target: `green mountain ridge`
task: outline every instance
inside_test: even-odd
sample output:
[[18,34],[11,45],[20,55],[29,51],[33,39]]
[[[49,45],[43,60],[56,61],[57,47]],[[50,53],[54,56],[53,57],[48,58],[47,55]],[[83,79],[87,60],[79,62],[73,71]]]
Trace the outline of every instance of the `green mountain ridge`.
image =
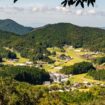
[[[32,44],[30,43],[30,39],[34,46],[34,44],[36,43],[43,44],[43,45],[47,44],[49,46],[58,46],[62,47],[62,45],[67,44],[71,45],[75,47],[89,47],[93,46],[92,47],[96,45],[97,46],[101,46],[103,48],[105,47],[104,45],[105,41],[104,43],[105,35],[105,30],[97,28],[85,27],[81,27],[74,25],[73,25],[69,23],[59,23],[57,24],[47,25],[44,27],[40,29],[33,31],[26,35],[25,39],[29,41],[28,43]],[[98,43],[95,42],[100,42]],[[36,42],[34,43],[32,42]],[[97,48],[96,50],[98,50]]]
[[4,20],[0,20],[0,30],[7,31],[7,32],[11,32],[21,35],[22,35],[30,32],[34,29],[30,27],[26,27],[21,25],[10,19],[6,19]]
[[32,31],[30,33],[20,36],[16,35],[16,34],[4,32],[0,32],[0,45],[10,47],[12,47],[22,54],[23,56],[27,57],[32,58],[38,54],[39,53],[44,54],[42,53],[46,53],[46,48],[51,47],[55,47],[55,46],[59,47],[63,47],[65,44],[70,45],[71,45],[76,48],[78,48],[80,47],[89,49],[93,51],[100,51],[105,52],[105,30],[97,28],[85,27],[81,27],[68,23],[60,23],[56,24],[50,24]]

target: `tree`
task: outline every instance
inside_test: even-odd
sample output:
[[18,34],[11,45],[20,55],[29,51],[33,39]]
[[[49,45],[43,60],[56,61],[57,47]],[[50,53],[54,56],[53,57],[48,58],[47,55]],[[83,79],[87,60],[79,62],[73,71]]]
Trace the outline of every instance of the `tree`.
[[[84,5],[86,2],[89,7],[90,3],[93,7],[95,5],[93,4],[97,1],[95,0],[65,0],[61,3],[64,7],[68,5],[69,6],[73,5],[78,6],[80,4],[83,9],[84,7]],[[19,0],[14,0],[14,3],[18,1]]]
[[92,63],[88,62],[79,62],[81,63],[77,63],[71,66],[63,67],[65,68],[61,69],[61,73],[68,74],[78,74],[87,73],[88,71],[95,70],[95,69]]
[[100,57],[93,60],[94,63],[97,64],[101,65],[101,64],[105,63],[105,55],[104,57]]
[[16,59],[17,57],[17,55],[13,52],[9,51],[8,54],[8,58],[11,59]]
[[0,58],[0,62],[2,62],[3,61],[1,55]]

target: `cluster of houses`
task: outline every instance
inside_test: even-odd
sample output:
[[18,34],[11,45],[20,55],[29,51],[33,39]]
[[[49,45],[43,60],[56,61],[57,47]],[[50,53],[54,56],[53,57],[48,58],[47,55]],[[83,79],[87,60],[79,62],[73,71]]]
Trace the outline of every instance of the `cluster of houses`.
[[[58,84],[67,82],[71,76],[72,77],[72,75],[65,75],[65,74],[61,74],[61,73],[50,73],[50,79],[51,81],[46,81],[44,82],[44,85],[51,85],[52,83],[57,83]],[[52,81],[52,82],[51,82]]]
[[54,83],[58,84],[65,83],[70,80],[68,79],[73,76],[71,75],[66,75],[58,73],[50,73],[50,76],[53,81],[53,82],[48,81],[44,82],[44,85],[48,85],[49,87],[49,92],[53,92],[58,91],[56,92],[60,91],[59,92],[69,91],[73,91],[79,89],[86,89],[90,88],[94,86],[99,86],[103,88],[105,88],[105,84],[103,84],[99,82],[100,83],[94,82],[92,82],[84,81],[80,83],[77,82],[72,84],[71,83],[68,85],[63,85],[63,87],[56,87],[56,85],[54,89],[54,87],[52,88],[50,88],[50,84],[51,85]]
[[33,66],[33,62],[28,61],[24,63],[16,63],[15,66]]
[[63,87],[56,87],[55,85],[55,89],[53,86],[53,88],[49,87],[49,92],[59,92],[72,91],[84,89],[88,89],[95,86],[100,86],[101,88],[105,88],[105,84],[99,83],[92,83],[85,81],[82,83],[77,83],[71,84],[67,86],[64,85]]
[[84,81],[81,83],[75,83],[72,85],[71,85],[70,89],[72,90],[81,89],[82,88],[84,89],[87,88],[85,89],[90,88],[94,86],[99,86],[103,88],[105,88],[105,84],[95,82],[91,83],[93,82]]
[[52,80],[53,83],[62,83],[63,81],[63,83],[67,81],[69,80],[67,79],[69,79],[71,75],[66,75],[59,73],[50,73],[50,77],[51,81],[46,81],[45,80],[44,85],[50,85]]
[[89,60],[94,60],[96,58],[92,57],[96,54],[93,53],[91,54],[84,54],[80,56],[83,58]]
[[70,76],[68,75],[66,75],[58,73],[50,73],[50,76],[51,80],[54,80],[52,81],[58,83],[65,82],[69,79]]
[[49,64],[47,62],[39,61],[35,62],[37,63],[35,64],[31,61],[27,61],[22,63],[18,63],[19,61],[19,59],[10,59],[8,62],[11,64],[15,64],[15,66],[33,66],[33,65],[38,68],[43,68],[41,67],[45,64]]
[[45,64],[48,64],[48,62],[41,61],[37,61],[35,67],[39,68],[43,68],[41,67]]

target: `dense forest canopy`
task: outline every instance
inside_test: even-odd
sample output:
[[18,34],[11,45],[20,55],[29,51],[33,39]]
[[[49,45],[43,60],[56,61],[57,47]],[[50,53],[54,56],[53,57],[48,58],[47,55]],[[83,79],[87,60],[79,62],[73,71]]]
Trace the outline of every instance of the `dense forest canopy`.
[[67,74],[81,74],[86,73],[91,70],[93,70],[94,72],[95,69],[93,65],[91,63],[87,62],[79,62],[81,63],[77,63],[71,66],[64,67],[61,71],[62,73]]
[[105,70],[99,70],[95,71],[90,71],[89,70],[88,75],[92,76],[95,80],[105,81]]
[[17,66],[13,67],[15,66],[4,66],[0,67],[0,79],[1,77],[4,78],[9,78],[14,79],[21,82],[25,82],[36,85],[41,84],[43,84],[43,82],[48,81],[50,81],[50,78],[49,73],[42,69],[37,68],[33,67],[26,67],[22,66],[24,67]]

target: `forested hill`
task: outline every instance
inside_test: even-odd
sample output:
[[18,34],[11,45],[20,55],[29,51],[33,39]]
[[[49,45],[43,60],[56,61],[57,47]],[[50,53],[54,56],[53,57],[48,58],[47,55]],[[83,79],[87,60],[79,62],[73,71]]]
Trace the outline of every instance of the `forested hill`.
[[14,46],[14,48],[17,44],[18,46],[18,43],[22,41],[22,37],[14,33],[0,30],[0,48],[3,47],[7,47],[5,46],[9,47],[8,46],[10,47]]
[[13,33],[6,32],[4,31],[0,31],[0,45],[2,46],[13,47],[21,53],[27,57],[27,55],[31,55],[30,56],[33,54],[33,55],[39,52],[42,53],[43,53],[43,50],[47,49],[45,48],[56,46],[61,47],[66,44],[71,45],[77,48],[79,47],[83,47],[87,48],[91,50],[100,51],[104,51],[105,53],[105,30],[96,28],[82,27],[77,26],[67,23],[59,23],[57,24],[47,25],[43,27],[33,31],[25,35],[20,36]]
[[30,27],[25,27],[21,25],[10,19],[6,19],[4,20],[0,20],[0,30],[11,32],[21,35],[22,35],[30,32],[34,29]]
[[40,45],[48,47],[53,46],[58,46],[62,47],[65,44],[73,45],[75,47],[84,47],[94,50],[98,50],[105,51],[105,30],[100,29],[96,28],[82,27],[77,26],[67,23],[59,23],[57,24],[47,25],[44,27],[35,31],[33,31],[25,36],[24,37],[26,41],[29,45],[35,46],[36,45]]

